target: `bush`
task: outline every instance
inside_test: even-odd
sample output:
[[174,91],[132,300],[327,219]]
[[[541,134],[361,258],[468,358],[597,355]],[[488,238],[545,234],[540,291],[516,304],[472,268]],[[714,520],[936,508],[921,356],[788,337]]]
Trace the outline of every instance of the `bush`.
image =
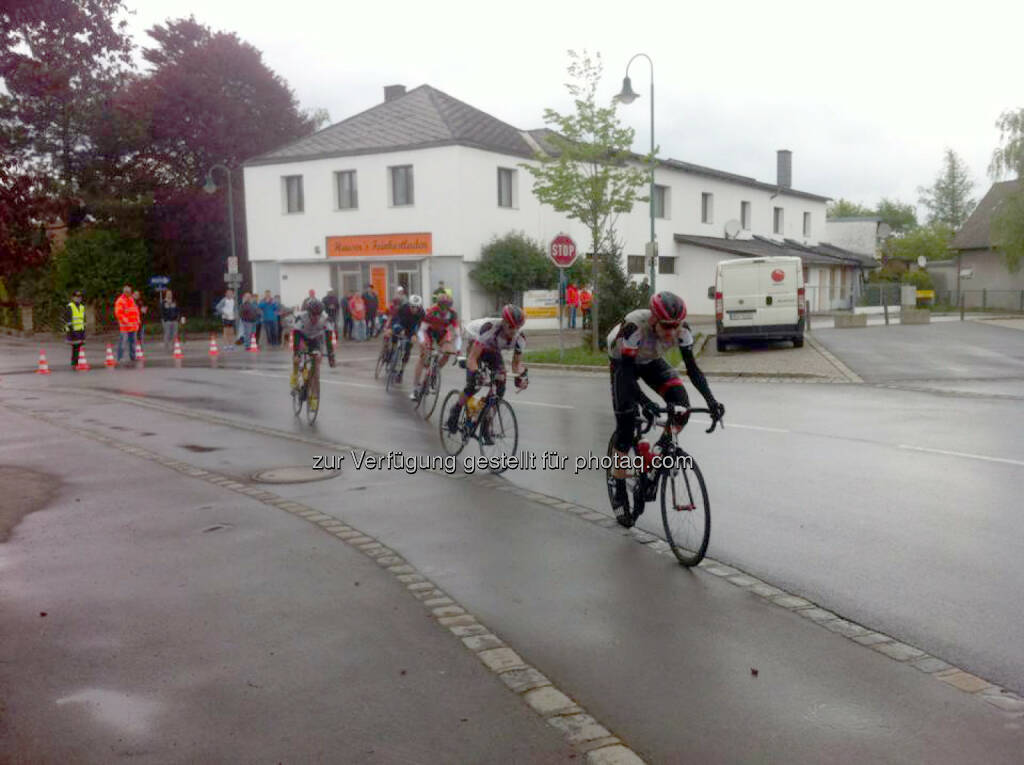
[[100,229],[87,229],[75,232],[68,238],[64,250],[55,257],[55,289],[64,302],[74,289],[82,289],[86,302],[97,307],[97,322],[110,324],[113,320],[113,304],[126,283],[141,291],[145,290],[150,269],[148,252],[142,240],[112,231]]
[[[600,301],[599,309],[598,346],[605,347],[608,333],[630,311],[648,306],[648,289],[646,281],[639,284],[634,283],[627,275],[622,265],[621,248],[616,246],[613,252],[600,255],[598,266],[598,280],[597,291]],[[592,342],[590,329],[584,333],[584,344]]]
[[903,273],[901,280],[903,284],[914,285],[917,289],[922,290],[932,289],[934,285],[931,275],[927,271],[921,270]]

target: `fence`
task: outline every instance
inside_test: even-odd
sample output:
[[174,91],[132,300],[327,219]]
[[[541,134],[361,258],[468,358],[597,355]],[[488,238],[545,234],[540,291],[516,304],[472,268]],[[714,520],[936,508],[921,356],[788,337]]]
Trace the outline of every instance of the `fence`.
[[[963,298],[965,310],[986,310],[1024,312],[1024,290],[970,289],[962,289],[961,294]],[[936,306],[958,306],[957,294],[955,290],[936,291]]]
[[858,305],[863,306],[880,306],[884,305],[895,306],[900,305],[901,293],[901,285],[897,283],[868,283],[863,286],[862,292],[858,301]]

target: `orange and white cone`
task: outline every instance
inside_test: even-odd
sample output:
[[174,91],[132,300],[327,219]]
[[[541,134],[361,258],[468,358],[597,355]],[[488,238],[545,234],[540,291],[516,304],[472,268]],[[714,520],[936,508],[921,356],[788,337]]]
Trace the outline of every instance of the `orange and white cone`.
[[212,357],[216,356],[220,353],[216,341],[215,336],[211,334],[209,350],[209,355]]
[[251,334],[249,347],[247,349],[248,352],[255,353],[259,353],[260,349],[257,343],[256,339],[255,334]]
[[183,359],[184,356],[180,340],[176,338],[173,353],[173,359]]
[[116,366],[116,362],[113,356],[111,345],[108,342],[106,345],[106,356],[104,364],[107,368],[112,368]]
[[141,344],[137,340],[135,348],[136,361],[145,361],[145,355]]
[[45,353],[46,352],[41,348],[38,363],[37,374],[48,375],[51,373],[49,369],[48,364]]
[[78,363],[76,367],[76,371],[89,371],[91,368],[86,358],[84,346],[79,349],[79,356]]

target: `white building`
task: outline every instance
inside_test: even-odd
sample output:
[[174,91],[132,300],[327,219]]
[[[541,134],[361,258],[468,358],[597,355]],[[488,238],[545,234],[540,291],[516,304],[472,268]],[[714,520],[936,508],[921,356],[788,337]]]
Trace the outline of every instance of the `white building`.
[[[425,84],[409,92],[397,85],[385,88],[384,103],[244,164],[248,250],[254,290],[279,292],[286,304],[298,304],[311,287],[322,295],[329,287],[346,294],[372,282],[386,299],[399,283],[412,293],[429,294],[441,278],[453,289],[459,311],[470,319],[492,311],[492,301],[469,276],[481,250],[493,237],[517,230],[545,243],[561,232],[570,233],[582,251],[590,238],[583,227],[539,203],[532,193],[532,177],[520,167],[542,149],[548,130],[522,131]],[[706,297],[716,263],[727,256],[715,244],[762,237],[783,249],[796,244],[802,251],[775,254],[799,254],[815,249],[825,229],[827,197],[796,190],[791,187],[791,152],[780,150],[775,184],[674,160],[661,160],[656,169],[656,235],[659,242],[658,287],[682,294],[693,314],[713,314],[713,302]],[[650,225],[648,203],[639,203],[617,222],[630,273],[641,278]]]

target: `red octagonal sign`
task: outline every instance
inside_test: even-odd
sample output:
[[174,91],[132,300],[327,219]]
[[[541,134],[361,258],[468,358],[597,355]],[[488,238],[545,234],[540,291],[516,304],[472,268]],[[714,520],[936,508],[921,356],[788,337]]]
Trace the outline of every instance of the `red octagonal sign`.
[[776,269],[771,272],[771,277],[773,281],[778,283],[783,281],[785,277],[785,272],[781,269]]
[[570,236],[564,234],[560,234],[552,240],[549,250],[549,255],[552,261],[560,268],[567,268],[573,265],[578,255],[576,244]]

